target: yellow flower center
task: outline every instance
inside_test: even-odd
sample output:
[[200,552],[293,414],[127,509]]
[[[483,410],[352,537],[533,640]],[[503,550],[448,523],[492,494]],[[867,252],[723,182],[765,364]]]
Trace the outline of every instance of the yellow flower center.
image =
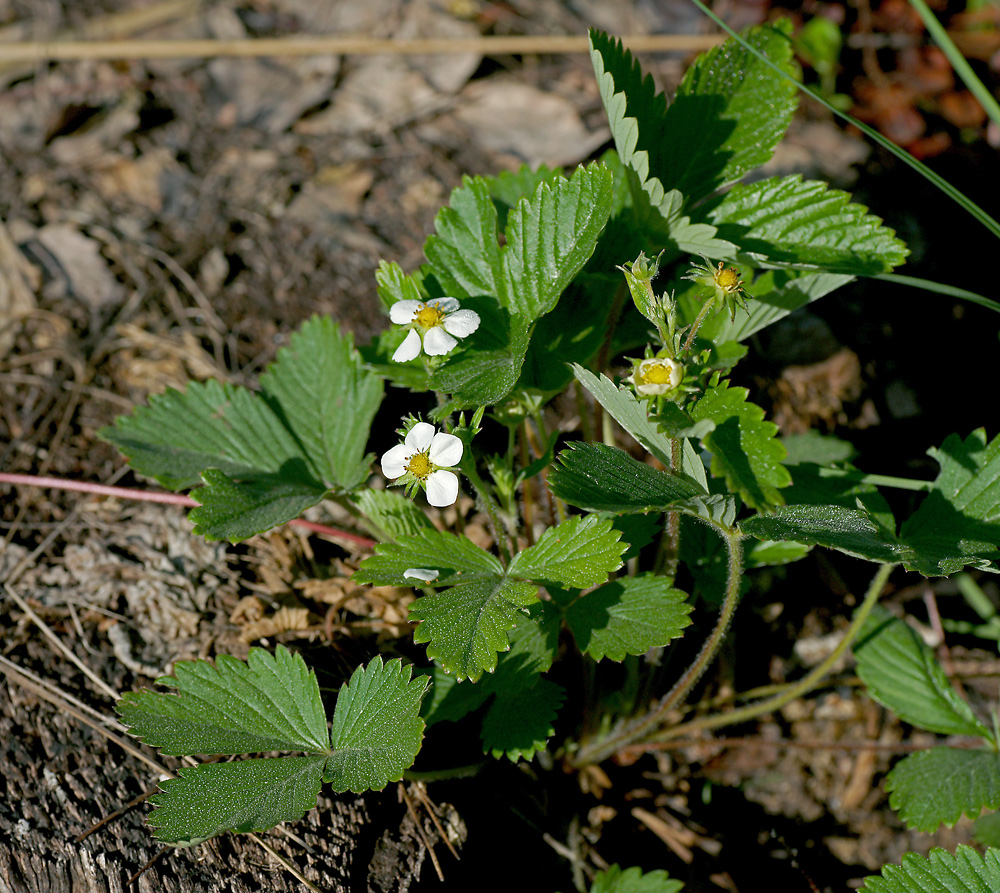
[[423,328],[428,329],[442,324],[446,314],[433,305],[425,304],[415,313],[415,320]]
[[421,452],[413,455],[407,464],[406,469],[409,473],[422,480],[426,478],[431,472],[431,463],[427,453]]
[[728,293],[730,293],[738,289],[742,284],[739,278],[739,271],[733,267],[724,268],[720,262],[719,267],[714,277],[717,286]]
[[661,363],[646,366],[642,373],[643,382],[650,384],[666,384],[670,383],[673,372],[671,368]]

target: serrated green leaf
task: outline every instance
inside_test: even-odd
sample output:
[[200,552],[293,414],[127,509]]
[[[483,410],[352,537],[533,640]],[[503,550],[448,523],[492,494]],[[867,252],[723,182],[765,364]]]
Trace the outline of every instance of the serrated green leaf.
[[321,785],[321,776],[326,757],[322,755],[259,759],[209,764],[179,769],[179,777],[160,782],[161,792],[149,799],[155,808],[148,820],[158,840],[164,843],[182,846],[195,845],[226,831],[243,833],[264,831],[284,821],[295,821],[315,806]]
[[756,541],[746,550],[745,561],[747,569],[758,567],[785,565],[799,560],[811,551],[811,546],[799,543],[784,541],[780,542],[766,541]]
[[664,141],[659,159],[666,189],[678,189],[691,204],[769,160],[785,132],[797,107],[796,72],[789,33],[790,25],[787,21],[747,29],[742,35],[745,41],[790,76],[784,79],[733,39],[700,55],[688,69],[666,114],[663,132],[673,136]]
[[366,489],[358,492],[353,500],[366,519],[380,531],[386,538],[395,539],[404,535],[415,535],[425,530],[431,530],[435,527],[426,514],[419,509],[412,500],[393,490],[382,490]]
[[613,864],[605,871],[599,872],[595,877],[590,893],[678,893],[684,888],[681,881],[670,879],[666,871],[658,870],[645,873],[638,867],[632,867],[622,870],[617,864]]
[[1000,850],[988,850],[984,857],[970,847],[959,844],[954,855],[942,849],[932,849],[927,858],[910,852],[902,856],[901,865],[887,865],[883,867],[881,877],[874,876],[866,877],[861,890],[870,893],[992,893],[1000,888]]
[[725,478],[730,490],[739,494],[749,506],[759,509],[783,503],[780,489],[789,485],[792,479],[787,469],[782,463],[786,455],[784,447],[776,438],[777,426],[765,419],[763,409],[746,401],[749,392],[745,388],[731,387],[724,381],[706,390],[690,414],[697,421],[708,419],[716,424],[714,430],[702,438],[702,443],[712,454],[711,471],[714,476]]
[[204,485],[193,491],[192,496],[200,504],[189,511],[189,520],[194,524],[193,533],[204,536],[210,540],[226,539],[235,543],[273,528],[300,516],[306,509],[320,502],[327,493],[327,489],[308,476],[304,469],[290,461],[279,474],[256,475],[237,482],[219,470],[207,469],[202,474]]
[[397,659],[383,665],[381,657],[376,657],[365,667],[358,667],[339,692],[331,729],[331,752],[323,773],[323,780],[331,784],[335,791],[360,793],[367,790],[382,790],[388,782],[401,780],[404,771],[412,765],[420,748],[425,724],[420,715],[420,703],[426,689],[427,679],[423,675],[411,680],[411,668]]
[[1000,847],[1000,813],[993,812],[980,816],[975,820],[973,830],[974,838],[976,842],[988,847]]
[[529,580],[545,585],[553,584],[564,587],[586,588],[606,581],[610,572],[622,566],[621,556],[627,544],[620,542],[620,532],[614,529],[611,521],[592,516],[575,516],[553,528],[546,529],[536,544],[515,555],[507,571],[511,577]]
[[979,736],[991,740],[992,736],[988,728],[976,718],[969,704],[956,693],[931,651],[904,621],[895,618],[885,609],[877,604],[865,622],[854,650],[858,665],[858,673],[871,697],[911,724],[937,733]]
[[505,228],[508,214],[522,197],[530,197],[541,182],[553,185],[560,180],[566,178],[562,168],[552,168],[542,165],[534,169],[525,164],[516,171],[502,171],[497,174],[484,177],[487,186],[497,208],[498,216],[498,225],[501,230]]
[[352,578],[354,582],[378,585],[411,585],[412,581],[404,576],[406,570],[413,568],[437,569],[440,575],[428,585],[441,586],[500,578],[505,571],[497,558],[474,544],[466,537],[427,528],[412,535],[400,535],[396,542],[380,544],[375,547],[375,554],[363,560]]
[[461,404],[467,406],[497,404],[508,394],[519,378],[529,345],[530,320],[522,316],[509,317],[490,326],[489,317],[484,313],[480,313],[484,321],[473,337],[477,342],[463,347],[433,374],[434,388],[450,394]]
[[409,608],[409,618],[420,622],[413,636],[416,643],[428,643],[427,654],[459,677],[477,681],[484,671],[491,672],[496,668],[497,653],[508,648],[508,632],[518,621],[522,608],[538,600],[537,586],[496,576],[461,584],[443,592],[419,598]]
[[213,381],[201,383],[191,381],[183,393],[169,388],[163,395],[151,396],[149,405],[136,407],[131,415],[118,417],[113,427],[98,432],[103,439],[120,448],[136,471],[154,478],[165,487],[175,490],[188,488],[200,483],[200,475],[207,468],[217,469],[234,478],[245,478],[264,473],[278,473],[286,462],[304,459],[290,432],[280,422],[269,405],[248,390]]
[[315,675],[298,655],[279,645],[274,655],[260,648],[250,648],[247,663],[226,655],[219,656],[214,666],[206,660],[177,662],[174,677],[163,677],[157,682],[174,687],[178,694],[145,691],[125,693],[115,707],[130,733],[170,755],[213,754],[239,754],[280,750],[326,752],[330,742],[321,698]]
[[904,561],[910,556],[910,552],[877,524],[866,510],[847,508],[835,505],[790,505],[778,507],[766,515],[758,515],[740,522],[743,532],[763,540],[792,540],[800,543],[824,546],[853,556],[880,563],[894,563]]
[[984,429],[978,429],[964,440],[957,435],[950,435],[940,447],[928,452],[939,464],[941,470],[928,496],[904,524],[899,536],[917,552],[912,567],[927,576],[952,574],[967,565],[995,572],[1000,542],[1000,436],[988,442]]
[[668,511],[678,502],[701,494],[699,485],[685,475],[671,474],[637,461],[621,450],[602,444],[571,443],[568,449],[561,452],[550,473],[549,483],[553,493],[570,504],[591,511],[631,512]]
[[666,578],[650,575],[642,575],[613,581],[579,598],[566,610],[566,620],[579,648],[597,661],[605,657],[621,662],[627,654],[642,655],[652,647],[666,645],[670,640],[679,636],[684,628],[690,624],[690,606],[685,593],[672,587]]
[[499,758],[505,755],[514,762],[521,758],[529,759],[537,752],[544,749],[548,740],[556,732],[552,724],[565,696],[564,689],[544,678],[537,680],[533,687],[520,691],[516,697],[500,694],[488,710],[482,724],[482,739],[484,750]]
[[265,398],[324,482],[341,492],[351,491],[368,477],[371,458],[365,452],[372,421],[384,395],[381,379],[365,369],[349,335],[343,335],[329,317],[315,316],[303,324],[299,331],[292,335],[287,346],[279,350],[276,360],[259,379]]
[[976,818],[984,807],[994,809],[1000,807],[1000,754],[989,751],[939,747],[910,755],[897,762],[886,778],[886,790],[890,792],[890,803],[908,827],[925,832],[935,831],[941,825],[954,826],[964,814],[970,818]]
[[591,256],[610,214],[613,182],[611,172],[597,163],[578,168],[569,180],[559,179],[551,183],[542,181],[529,199],[521,198],[510,213],[505,231],[506,244],[502,254],[508,290],[501,300],[511,313],[533,321],[543,316],[554,308],[562,293]]
[[426,670],[420,671],[430,679],[429,695],[422,702],[421,713],[428,727],[440,722],[449,721],[454,722],[459,720],[478,709],[489,700],[492,692],[486,690],[484,683],[463,683],[452,674],[447,672],[439,665],[435,665]]
[[643,447],[669,468],[672,463],[670,437],[703,437],[713,429],[714,423],[696,424],[674,405],[655,421],[650,419],[646,402],[638,400],[630,391],[618,387],[604,375],[597,375],[574,363],[573,373],[609,414]]
[[826,272],[853,275],[871,275],[890,271],[905,260],[909,250],[878,217],[870,214],[865,206],[852,202],[849,194],[829,187],[822,181],[806,181],[797,174],[779,178],[772,178],[734,186],[711,212],[710,219],[718,228],[719,236],[739,245],[740,251],[759,263],[806,265],[820,267]]
[[402,300],[409,300],[426,301],[429,296],[423,285],[421,273],[412,275],[406,274],[397,263],[381,260],[375,274],[377,291],[383,308],[387,313],[394,304]]

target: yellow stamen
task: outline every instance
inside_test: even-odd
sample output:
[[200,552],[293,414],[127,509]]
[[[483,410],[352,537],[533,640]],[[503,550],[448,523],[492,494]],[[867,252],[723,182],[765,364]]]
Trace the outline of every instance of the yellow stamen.
[[720,262],[714,276],[715,281],[718,287],[729,293],[738,290],[743,283],[739,278],[739,271],[733,267],[724,268],[722,263]]
[[406,467],[407,471],[419,479],[423,480],[431,473],[431,463],[427,453],[421,452],[413,455],[410,459]]
[[429,304],[425,304],[415,313],[415,321],[423,328],[428,329],[442,324],[445,314],[437,307]]
[[652,384],[665,384],[670,382],[673,374],[673,370],[663,364],[659,364],[650,365],[645,368],[642,374],[644,382]]

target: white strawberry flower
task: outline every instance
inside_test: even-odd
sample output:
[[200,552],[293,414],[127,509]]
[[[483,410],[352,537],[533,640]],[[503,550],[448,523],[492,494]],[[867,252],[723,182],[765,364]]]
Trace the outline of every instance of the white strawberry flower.
[[635,368],[630,378],[639,396],[653,396],[665,394],[677,388],[683,379],[684,372],[682,364],[674,360],[667,358],[656,357],[642,360]]
[[381,458],[381,469],[387,478],[409,486],[414,489],[418,486],[425,489],[428,502],[433,506],[444,507],[456,503],[458,492],[458,476],[448,469],[460,463],[464,450],[464,445],[458,437],[444,432],[435,432],[434,426],[425,422],[417,422],[405,436],[403,443],[389,449]]
[[397,301],[390,309],[390,318],[393,323],[409,326],[409,333],[391,357],[394,362],[406,362],[417,357],[422,351],[429,356],[441,356],[450,352],[458,343],[457,339],[464,338],[475,332],[480,325],[480,317],[475,311],[460,308],[459,300],[451,297],[442,297],[427,301],[409,300]]

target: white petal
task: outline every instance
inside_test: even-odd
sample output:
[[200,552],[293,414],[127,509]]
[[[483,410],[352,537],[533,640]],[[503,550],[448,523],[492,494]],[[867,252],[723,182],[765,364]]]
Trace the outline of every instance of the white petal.
[[428,305],[435,307],[444,313],[449,314],[459,309],[460,305],[459,301],[452,297],[443,297],[427,301]]
[[388,450],[381,458],[381,466],[383,474],[390,479],[394,479],[399,477],[405,473],[407,464],[414,451],[404,444],[399,444]]
[[421,347],[421,342],[419,334],[415,330],[411,329],[404,340],[395,351],[392,357],[393,362],[407,362],[414,359],[419,355]]
[[436,466],[451,467],[457,465],[462,457],[464,449],[463,442],[456,436],[442,432],[435,435],[432,442],[429,455],[430,461]]
[[423,348],[425,353],[431,356],[440,356],[448,353],[458,344],[457,340],[447,333],[442,326],[436,326],[429,329],[424,336]]
[[458,493],[458,477],[450,471],[439,470],[430,474],[426,480],[426,494],[429,504],[436,507],[446,507],[455,503]]
[[401,300],[391,306],[389,312],[390,318],[393,323],[400,324],[405,324],[413,321],[416,313],[421,306],[422,302],[415,300]]
[[429,448],[435,433],[435,429],[433,425],[425,422],[417,422],[410,430],[404,439],[404,444],[413,452],[423,452]]
[[417,568],[409,568],[404,571],[403,577],[421,580],[426,582],[430,582],[436,579],[439,575],[439,570],[435,569]]
[[464,309],[450,314],[446,317],[442,324],[445,329],[451,334],[459,338],[467,337],[478,329],[480,322],[480,318],[478,314],[472,310]]

